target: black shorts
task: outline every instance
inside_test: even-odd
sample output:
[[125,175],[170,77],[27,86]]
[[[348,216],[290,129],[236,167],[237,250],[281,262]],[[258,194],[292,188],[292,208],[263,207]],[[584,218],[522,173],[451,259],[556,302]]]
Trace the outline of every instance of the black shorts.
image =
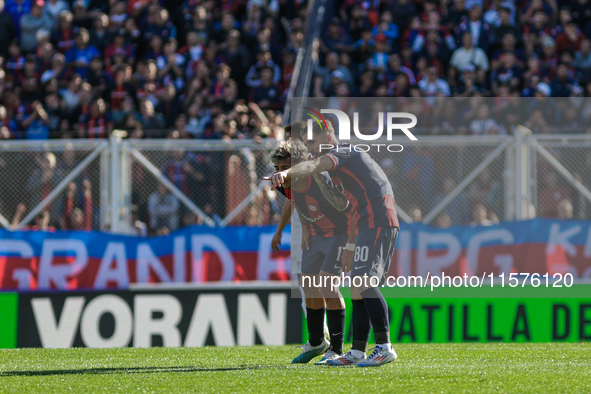
[[381,227],[359,232],[356,237],[356,243],[351,274],[351,277],[356,276],[363,276],[364,274],[370,277],[374,276],[380,278],[380,286],[385,282],[393,256],[398,233],[398,227]]
[[335,235],[331,237],[322,237],[314,236],[310,237],[310,249],[306,250],[305,247],[302,252],[302,258],[301,273],[307,275],[315,275],[319,274],[321,270],[336,275],[340,275],[342,270],[341,256],[348,239],[348,235],[346,234]]

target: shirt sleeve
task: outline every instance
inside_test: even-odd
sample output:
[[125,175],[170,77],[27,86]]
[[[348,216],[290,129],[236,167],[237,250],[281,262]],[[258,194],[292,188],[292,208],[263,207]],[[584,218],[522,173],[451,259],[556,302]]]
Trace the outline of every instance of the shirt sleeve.
[[349,160],[351,156],[350,152],[346,149],[342,149],[335,148],[325,155],[333,161],[333,167],[328,171],[332,171],[346,165]]

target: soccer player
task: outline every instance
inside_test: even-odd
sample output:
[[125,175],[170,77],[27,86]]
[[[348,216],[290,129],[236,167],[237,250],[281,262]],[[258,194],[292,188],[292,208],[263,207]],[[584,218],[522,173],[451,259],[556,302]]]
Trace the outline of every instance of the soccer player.
[[[292,179],[308,177],[325,171],[330,172],[332,179],[339,179],[354,206],[355,212],[351,225],[358,227],[354,245],[348,243],[342,257],[343,272],[351,271],[351,277],[360,276],[377,277],[379,281],[378,286],[383,284],[389,269],[399,229],[392,188],[384,172],[366,152],[358,152],[349,144],[339,144],[331,124],[327,129],[313,123],[312,139],[307,137],[307,129],[301,129],[301,135],[310,153],[315,157],[315,161],[306,161],[293,166],[289,169],[274,173],[271,179],[273,187],[278,187]],[[397,356],[390,342],[388,311],[384,297],[376,286],[369,281],[361,286],[352,286],[351,291],[352,297],[353,345],[351,351],[340,357],[328,360],[328,365],[338,365],[379,366],[396,360]],[[374,329],[376,346],[366,359],[366,349],[371,325]],[[335,147],[325,154],[320,151],[321,144],[330,144]]]
[[[279,222],[271,242],[271,247],[274,252],[279,252],[281,243],[282,233],[287,224],[291,219],[291,243],[294,245],[301,245],[302,237],[302,228],[298,213],[293,208],[291,199],[286,196]],[[297,276],[298,284],[301,273],[301,268],[302,250],[299,246],[291,249],[291,259],[292,275]],[[291,166],[291,161],[290,157],[283,158],[284,152],[276,156],[278,162],[274,162],[275,171],[281,171],[287,169]],[[291,138],[291,131],[292,125],[288,125],[284,127],[286,141]],[[302,291],[302,308],[305,316],[307,313],[303,291],[300,286],[300,291]],[[329,338],[328,329],[325,322],[324,330],[326,338]]]
[[[342,191],[335,188],[329,176],[325,173],[320,173],[286,182],[276,189],[293,201],[302,224],[302,286],[304,290],[309,338],[302,351],[292,362],[297,363],[307,363],[317,356],[324,354],[323,358],[315,364],[325,364],[328,360],[341,356],[343,351],[345,307],[343,298],[338,289],[332,290],[325,286],[313,285],[319,283],[318,278],[341,274],[340,256],[348,239],[348,216],[344,211],[350,208],[349,203]],[[271,155],[276,172],[289,168],[292,164],[305,160],[308,154],[301,140],[292,139],[279,143]],[[330,342],[324,337],[324,327],[325,313],[327,318]],[[299,244],[292,247],[297,249]]]

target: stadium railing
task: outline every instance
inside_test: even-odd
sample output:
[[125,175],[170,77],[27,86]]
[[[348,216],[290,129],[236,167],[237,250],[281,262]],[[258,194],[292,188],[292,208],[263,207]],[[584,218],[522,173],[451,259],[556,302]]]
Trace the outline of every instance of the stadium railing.
[[[4,186],[0,195],[0,226],[15,230],[39,225],[43,215],[48,215],[52,224],[64,229],[101,230],[116,233],[128,233],[131,223],[139,220],[149,224],[154,213],[150,201],[169,198],[177,203],[177,228],[193,224],[220,227],[232,225],[258,226],[276,223],[283,202],[262,178],[273,171],[268,155],[276,140],[205,141],[195,140],[125,140],[115,135],[108,140],[5,141],[0,146],[0,172]],[[591,145],[591,134],[532,135],[523,127],[510,136],[424,136],[410,144],[406,140],[401,153],[370,152],[374,159],[384,170],[393,186],[400,219],[405,222],[421,221],[437,226],[443,215],[449,216],[453,226],[471,221],[471,208],[481,203],[500,221],[520,220],[536,217],[570,217],[577,219],[591,219],[591,159],[587,153]]]

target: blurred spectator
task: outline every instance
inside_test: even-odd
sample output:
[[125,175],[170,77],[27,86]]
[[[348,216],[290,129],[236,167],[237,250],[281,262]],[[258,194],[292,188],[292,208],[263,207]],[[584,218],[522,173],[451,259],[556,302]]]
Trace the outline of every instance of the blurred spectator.
[[409,209],[408,213],[413,222],[420,222],[423,220],[423,216],[421,211],[419,207],[415,206],[414,206]]
[[98,138],[107,138],[113,130],[113,123],[106,109],[105,100],[99,99],[91,102],[88,112],[82,115],[78,124],[78,134],[80,138],[87,138],[91,139]]
[[49,139],[49,129],[50,119],[42,104],[38,101],[34,101],[30,106],[30,108],[22,122],[26,139]]
[[418,148],[404,155],[403,165],[404,185],[415,198],[415,204],[421,207],[431,207],[432,190],[434,177],[434,168],[433,159],[429,154],[427,149]]
[[337,53],[333,52],[326,53],[325,62],[325,66],[321,67],[318,65],[315,70],[315,73],[321,77],[322,85],[322,89],[329,89],[331,82],[331,78],[335,71],[339,71],[343,78],[350,86],[354,82],[351,70],[344,67],[339,64],[339,57]]
[[556,69],[556,75],[552,83],[551,88],[551,95],[554,97],[569,97],[573,95],[578,95],[582,93],[582,88],[578,85],[578,81],[574,78],[569,76],[569,66],[563,63],[559,63]]
[[156,113],[154,107],[153,103],[148,99],[144,99],[140,105],[140,117],[139,121],[141,124],[144,130],[149,130],[160,131],[165,127],[165,122],[163,117],[161,113]]
[[85,179],[82,184],[83,185],[82,198],[82,209],[75,207],[75,193],[77,188],[75,183],[70,183],[67,188],[64,213],[62,219],[62,229],[69,230],[88,231],[92,231],[92,224],[93,210],[92,203],[91,184],[89,180]]
[[478,225],[482,226],[490,226],[496,224],[492,220],[488,219],[488,214],[485,205],[478,203],[473,207],[472,212],[472,220],[469,225],[474,226]]
[[55,27],[59,15],[62,11],[66,11],[70,9],[68,2],[61,0],[46,0],[45,5],[44,12],[48,14],[51,18]]
[[591,70],[591,41],[588,39],[583,39],[580,44],[580,50],[576,51],[575,58],[573,62],[573,66],[579,71],[584,74],[588,75]]
[[564,199],[559,202],[557,209],[558,218],[564,220],[569,220],[573,219],[573,207],[571,203],[568,199]]
[[109,18],[106,14],[100,13],[94,20],[94,25],[92,30],[90,30],[89,39],[89,45],[97,48],[100,53],[104,53],[105,49],[109,43],[112,39],[112,35],[108,28],[109,26]]
[[99,56],[99,58],[101,54],[97,48],[89,44],[89,32],[84,28],[80,28],[76,34],[75,43],[74,47],[69,50],[66,54],[66,60],[69,65],[74,67],[74,71],[79,74],[81,78],[85,78],[91,61],[94,57]]
[[476,135],[499,134],[501,133],[501,129],[494,119],[491,118],[490,113],[489,104],[483,103],[478,107],[477,116],[470,124],[470,129],[472,133]]
[[435,221],[435,227],[438,228],[443,229],[451,227],[453,224],[451,219],[448,214],[443,213],[438,215]]
[[[258,53],[257,58],[258,61],[253,65],[250,68],[246,77],[246,84],[252,88],[261,86],[263,82],[262,79],[262,71],[265,67],[271,69],[272,73],[271,77],[272,83],[279,83],[280,79],[280,67],[272,61],[270,52],[263,51]],[[227,70],[227,78],[230,76],[228,68]]]
[[488,202],[498,181],[493,177],[489,168],[485,168],[478,176],[476,180],[469,186],[466,192],[468,199],[469,204],[473,205],[476,204],[488,204]]
[[482,68],[484,71],[488,71],[489,67],[489,62],[486,53],[480,48],[473,46],[473,40],[471,32],[464,32],[462,35],[462,47],[455,50],[450,61],[450,65],[457,68],[458,70],[462,70],[469,64]]
[[280,89],[278,84],[273,81],[274,70],[270,67],[265,67],[260,70],[261,78],[261,84],[252,90],[251,93],[250,100],[258,105],[263,109],[271,108],[274,109],[279,109],[282,107],[282,103],[280,93]]
[[[463,192],[459,192],[443,210],[442,213],[448,217],[451,225],[462,225],[468,223],[470,216],[468,200]],[[442,201],[456,188],[456,182],[451,178],[446,178],[443,182],[442,193],[436,196],[433,203],[433,208]]]
[[539,216],[549,218],[559,218],[558,207],[560,202],[566,199],[570,200],[568,191],[558,183],[557,175],[552,171],[548,171],[543,177],[544,186],[540,190],[538,196],[538,202]]
[[[49,225],[50,221],[50,214],[48,210],[43,210],[35,216],[34,220],[34,224],[26,224],[19,229],[19,231],[50,231],[52,232],[56,230],[55,227]],[[26,212],[26,206],[20,202],[17,207],[15,214],[11,223],[11,226],[14,231],[16,231],[22,219],[23,214]]]
[[4,0],[0,0],[0,56],[5,57],[8,53],[8,47],[15,37],[15,28],[13,20],[11,16],[6,9]]
[[[148,196],[148,211],[150,219],[150,228],[158,232],[159,229],[166,228],[170,231],[173,231],[178,228],[179,222],[178,209],[179,211],[179,200],[171,193],[168,190],[164,184],[158,182],[157,191]],[[163,231],[161,231],[159,235],[163,235]]]
[[5,12],[11,16],[15,29],[17,38],[20,38],[21,32],[21,27],[20,25],[21,17],[29,13],[32,7],[32,0],[8,0],[6,3],[4,8]]
[[[331,21],[328,27],[328,31],[326,36],[322,43],[322,51],[325,52],[332,51],[347,52],[351,51],[352,40],[348,33],[344,28],[342,23],[339,18],[334,17]],[[377,35],[377,26],[375,29]]]
[[438,77],[439,73],[436,67],[430,67],[427,71],[427,75],[420,81],[419,81],[418,85],[425,96],[439,96],[437,95],[450,96],[451,94],[449,84],[444,80]]
[[27,53],[33,52],[37,44],[36,34],[40,29],[44,29],[50,32],[53,26],[53,22],[50,16],[44,12],[45,0],[34,0],[29,13],[22,16],[20,20],[21,42],[21,49]]

